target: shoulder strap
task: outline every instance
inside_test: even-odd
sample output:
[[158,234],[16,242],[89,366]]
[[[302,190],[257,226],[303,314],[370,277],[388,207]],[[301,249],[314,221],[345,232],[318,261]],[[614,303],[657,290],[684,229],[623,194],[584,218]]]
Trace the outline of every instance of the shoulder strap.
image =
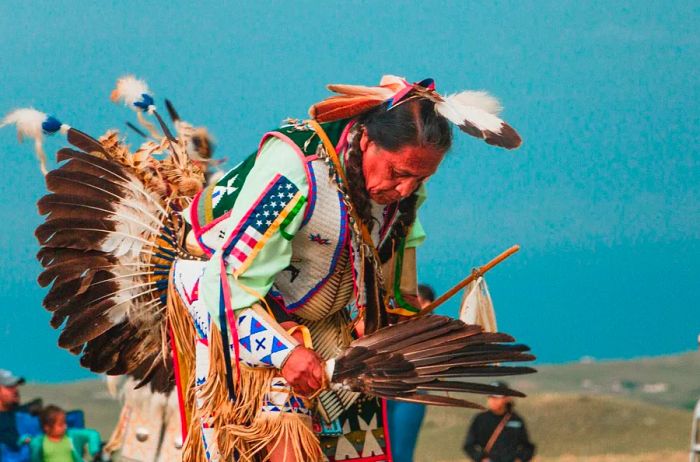
[[501,434],[510,418],[511,418],[512,414],[510,412],[505,414],[489,439],[486,446],[484,448],[484,453],[489,454],[498,438]]
[[[279,128],[275,131],[285,136],[298,146],[304,155],[308,157],[316,154],[317,147],[322,142],[315,130],[309,130],[306,121],[290,121],[290,124]],[[334,146],[338,143],[345,128],[349,122],[348,118],[347,119],[321,124],[320,125],[328,138]]]

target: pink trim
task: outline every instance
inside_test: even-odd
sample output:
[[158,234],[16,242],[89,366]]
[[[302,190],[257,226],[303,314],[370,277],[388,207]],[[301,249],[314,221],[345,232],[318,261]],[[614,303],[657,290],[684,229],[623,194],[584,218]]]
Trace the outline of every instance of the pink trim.
[[392,106],[400,102],[406,95],[409,92],[414,88],[414,85],[409,84],[405,79],[402,79],[405,86],[393,95],[391,99],[392,101]]
[[207,255],[211,257],[214,252],[201,242],[200,238],[203,232],[201,226],[199,222],[199,218],[198,213],[199,203],[201,196],[206,190],[206,188],[196,195],[190,207],[190,219],[196,242],[199,246]]
[[235,237],[236,237],[244,223],[246,223],[252,212],[257,206],[261,200],[269,191],[276,182],[283,175],[279,174],[276,174],[266,187],[264,191],[260,194],[255,202],[239,222],[234,230],[230,235],[223,247],[223,249],[228,248]]
[[[228,281],[226,270],[226,266],[224,258],[220,258],[220,275],[225,307],[226,316],[232,336],[231,340],[233,344],[235,356],[235,364],[237,381],[240,381],[240,367],[239,338],[238,336],[236,319],[231,304],[231,290]],[[223,348],[230,348],[230,345],[224,345]]]
[[198,215],[197,213],[199,201],[204,190],[197,194],[194,198],[192,203],[190,207],[190,218],[191,224],[195,233],[195,235],[199,235],[198,230],[201,229],[199,222]]
[[200,235],[204,233],[212,228],[222,221],[228,218],[231,214],[231,210],[229,210],[223,215],[217,218],[209,223],[203,227],[201,229]]
[[346,126],[342,132],[338,141],[338,143],[335,147],[336,153],[342,152],[347,146],[347,137],[350,130],[356,123],[353,119]]
[[[275,137],[290,145],[301,161],[304,167],[307,183],[308,190],[307,193],[307,198],[311,198],[312,193],[312,178],[307,164],[310,160],[304,154],[298,146],[287,136],[279,132],[274,131],[264,134],[259,145],[258,152],[259,157],[263,144],[271,137]],[[310,208],[306,207],[303,223],[307,221]]]
[[171,324],[168,320],[168,330],[171,341],[173,352],[172,356],[178,403],[181,427],[181,435],[184,442],[187,437],[187,430],[188,428],[186,416],[186,412],[184,402],[184,391],[182,385],[181,373],[180,368],[178,354],[174,332]]

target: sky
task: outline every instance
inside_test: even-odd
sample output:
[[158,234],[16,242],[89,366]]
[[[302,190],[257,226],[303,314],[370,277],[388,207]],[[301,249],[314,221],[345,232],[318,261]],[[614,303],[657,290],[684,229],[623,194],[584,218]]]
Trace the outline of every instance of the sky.
[[[413,81],[434,77],[439,91],[488,90],[506,107],[502,117],[520,132],[525,144],[516,151],[499,150],[456,132],[454,147],[428,185],[429,199],[419,214],[429,237],[419,252],[420,278],[441,293],[513,243],[523,249],[487,275],[500,328],[532,346],[540,364],[576,361],[584,355],[602,359],[666,354],[695,349],[700,328],[700,147],[700,31],[700,5],[690,1],[573,1],[549,0],[476,2],[236,2],[120,1],[4,1],[0,2],[0,114],[27,105],[54,114],[64,122],[96,136],[133,118],[131,112],[108,101],[115,79],[129,72],[147,80],[157,99],[172,98],[184,119],[207,126],[217,139],[217,154],[228,158],[230,166],[255,149],[260,136],[288,116],[303,117],[309,105],[327,96],[327,83],[375,84],[384,73],[404,76]],[[0,129],[0,157],[5,174],[0,182],[0,221],[4,237],[0,242],[0,365],[38,381],[67,381],[91,376],[70,353],[59,349],[41,302],[44,292],[35,281],[40,269],[35,257],[38,246],[32,232],[41,221],[34,204],[46,192],[30,144],[18,145],[13,129]],[[58,137],[45,142],[50,153],[66,142]],[[440,312],[456,315],[457,297]]]

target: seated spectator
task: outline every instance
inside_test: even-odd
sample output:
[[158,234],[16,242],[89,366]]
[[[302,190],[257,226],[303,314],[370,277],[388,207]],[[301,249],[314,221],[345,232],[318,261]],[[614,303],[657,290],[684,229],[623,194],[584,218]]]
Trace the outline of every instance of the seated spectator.
[[31,462],[82,462],[86,447],[91,459],[96,457],[100,453],[101,447],[99,434],[96,430],[67,428],[65,411],[56,406],[49,405],[42,412],[40,416],[41,426],[44,434],[32,438],[30,445],[31,451]]
[[20,397],[19,386],[25,382],[25,379],[14,375],[9,371],[0,369],[0,462],[15,461],[21,462],[28,461],[28,451],[20,443],[19,433],[16,423],[16,413],[20,411],[29,412],[28,405],[20,406]]
[[[520,415],[514,412],[512,398],[507,396],[493,395],[488,398],[487,411],[477,414],[472,421],[464,446],[464,451],[476,462],[527,462],[532,459],[535,449],[529,438],[524,421]],[[509,386],[504,382],[496,382],[491,385],[505,387]]]

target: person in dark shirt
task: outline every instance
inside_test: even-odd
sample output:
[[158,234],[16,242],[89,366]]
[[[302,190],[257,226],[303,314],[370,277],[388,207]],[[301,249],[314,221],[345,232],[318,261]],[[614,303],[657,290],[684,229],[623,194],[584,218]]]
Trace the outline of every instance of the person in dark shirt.
[[[472,421],[463,448],[469,457],[478,462],[526,462],[531,460],[535,451],[535,447],[529,439],[525,423],[521,416],[513,411],[513,403],[510,397],[498,395],[493,395],[488,398],[487,411],[477,414]],[[491,385],[507,387],[504,382],[496,382]]]

